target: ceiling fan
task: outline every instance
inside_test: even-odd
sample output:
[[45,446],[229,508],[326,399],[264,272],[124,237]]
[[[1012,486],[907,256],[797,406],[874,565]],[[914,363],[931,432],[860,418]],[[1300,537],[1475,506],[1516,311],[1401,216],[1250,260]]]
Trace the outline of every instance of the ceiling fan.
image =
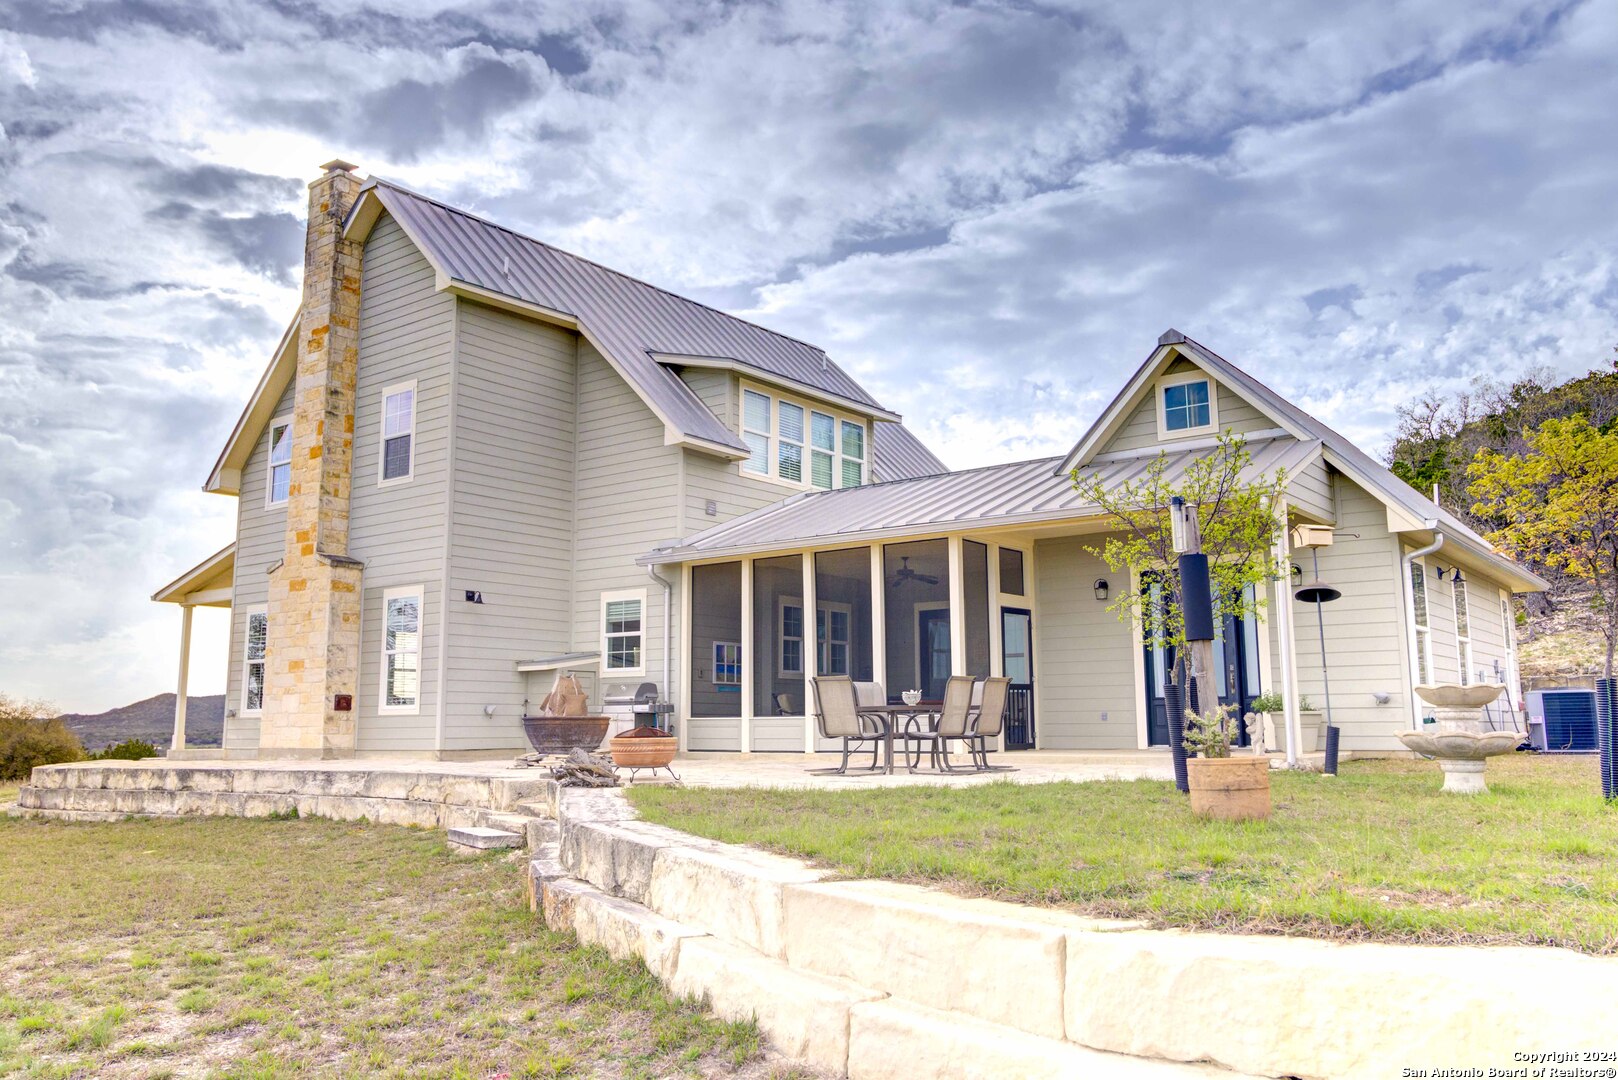
[[901,557],[902,565],[896,572],[889,587],[897,587],[908,581],[913,581],[927,585],[936,585],[940,581],[937,577],[921,573],[908,567],[908,557]]

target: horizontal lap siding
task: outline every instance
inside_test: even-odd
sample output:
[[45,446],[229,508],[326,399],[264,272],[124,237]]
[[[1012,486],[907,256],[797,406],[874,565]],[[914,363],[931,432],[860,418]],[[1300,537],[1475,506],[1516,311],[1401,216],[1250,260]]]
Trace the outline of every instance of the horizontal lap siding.
[[[367,240],[363,266],[351,505],[350,553],[364,562],[361,660],[357,700],[357,744],[361,751],[433,751],[436,747],[445,509],[447,504],[454,314],[454,299],[436,290],[434,271],[392,218],[384,215]],[[384,591],[399,586],[423,586],[421,682],[417,713],[410,715],[379,714]],[[379,484],[383,388],[413,379],[417,381],[413,480],[383,488]]]
[[1290,505],[1301,512],[1326,523],[1335,523],[1336,512],[1333,500],[1331,470],[1322,458],[1317,459],[1290,477],[1286,490],[1286,496]]
[[[1177,440],[1160,440],[1157,425],[1157,395],[1161,392],[1154,380],[1148,392],[1109,442],[1100,449],[1100,453],[1146,449],[1159,445],[1171,449]],[[1218,410],[1217,419],[1220,432],[1230,430],[1242,434],[1278,428],[1276,421],[1260,412],[1235,392],[1216,382],[1209,376],[1214,385]],[[1182,360],[1170,366],[1166,374],[1174,374],[1195,369],[1193,365]]]
[[[461,300],[458,308],[454,493],[446,663],[445,750],[518,748],[526,744],[519,722],[530,682],[515,670],[519,660],[568,652],[572,641],[573,476],[576,350],[576,333]],[[465,603],[466,590],[482,592],[482,605]],[[492,719],[483,712],[488,704],[496,708]]]
[[1126,749],[1138,746],[1138,715],[1145,688],[1137,687],[1132,630],[1094,596],[1093,583],[1099,577],[1107,577],[1121,593],[1124,586],[1103,562],[1085,549],[1103,543],[1104,537],[1047,539],[1036,543],[1035,574],[1038,608],[1034,626],[1034,675],[1037,688],[1036,727],[1041,748],[1078,749]]
[[721,719],[687,720],[687,749],[693,751],[736,751],[740,749],[740,719]]
[[[224,749],[234,751],[255,751],[259,743],[259,716],[241,716],[247,616],[252,611],[266,608],[269,582],[268,568],[283,558],[285,549],[286,505],[266,506],[268,481],[269,425],[265,425],[243,468],[240,487],[229,652],[227,660],[227,694],[223,738]],[[293,410],[294,386],[289,383],[271,417],[290,416]]]
[[[804,748],[805,720],[801,717],[755,717],[752,723],[753,749],[758,752],[801,752]],[[841,742],[835,745],[840,748]]]

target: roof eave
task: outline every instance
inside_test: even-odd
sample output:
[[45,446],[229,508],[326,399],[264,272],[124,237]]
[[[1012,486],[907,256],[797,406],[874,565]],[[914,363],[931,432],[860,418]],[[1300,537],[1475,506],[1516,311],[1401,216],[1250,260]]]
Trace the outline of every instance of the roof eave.
[[246,406],[237,421],[203,487],[205,492],[239,496],[241,472],[259,431],[273,418],[274,408],[296,368],[296,334],[301,314],[301,306],[284,333]]
[[734,357],[706,356],[667,353],[649,349],[646,354],[661,365],[728,371],[810,398],[818,400],[849,412],[883,421],[902,422],[902,416],[873,403],[865,402],[827,391],[758,367]]

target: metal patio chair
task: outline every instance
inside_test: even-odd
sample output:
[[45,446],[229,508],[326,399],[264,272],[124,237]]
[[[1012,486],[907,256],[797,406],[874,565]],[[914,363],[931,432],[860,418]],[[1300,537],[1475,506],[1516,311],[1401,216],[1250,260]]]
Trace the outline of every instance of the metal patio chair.
[[1013,766],[994,766],[989,764],[987,757],[990,741],[998,739],[1002,733],[1009,699],[1010,678],[990,677],[980,683],[979,699],[972,717],[971,731],[972,735],[968,745],[978,771],[1013,771]]
[[846,775],[851,751],[862,744],[870,744],[872,756],[871,771],[878,769],[878,757],[885,735],[873,730],[860,714],[853,681],[846,676],[821,676],[813,679],[812,684],[815,699],[817,728],[822,738],[842,740],[842,762],[836,769],[813,771]]
[[[922,746],[928,747],[932,767],[940,772],[957,773],[972,771],[951,766],[948,755],[948,744],[952,741],[968,742],[972,738],[970,726],[974,680],[971,676],[951,676],[946,683],[942,704],[935,726],[925,731],[910,727],[901,734],[906,743],[907,763],[911,772],[915,772],[920,760]],[[914,758],[909,757],[914,743]]]

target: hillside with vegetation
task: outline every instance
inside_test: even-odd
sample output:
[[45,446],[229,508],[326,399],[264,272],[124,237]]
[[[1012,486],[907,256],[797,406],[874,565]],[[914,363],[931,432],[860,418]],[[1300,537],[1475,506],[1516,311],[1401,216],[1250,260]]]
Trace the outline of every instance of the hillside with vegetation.
[[[168,746],[173,734],[175,694],[166,693],[98,714],[65,714],[60,719],[79,737],[85,748],[92,751],[130,740],[141,740],[162,747]],[[218,695],[188,696],[186,732],[186,744],[196,747],[218,747],[221,743],[225,696]]]
[[[1434,389],[1399,409],[1399,426],[1384,459],[1395,474],[1457,515],[1486,537],[1505,526],[1505,520],[1480,514],[1478,470],[1468,471],[1477,461],[1520,458],[1533,452],[1532,440],[1548,423],[1582,417],[1597,434],[1610,435],[1618,426],[1618,361],[1562,383],[1548,370],[1534,371],[1509,384],[1478,378],[1466,392],[1445,394]],[[1554,566],[1552,552],[1538,559],[1529,551],[1517,556],[1553,584],[1548,593],[1527,595],[1519,606],[1520,659],[1525,676],[1584,675],[1602,670],[1605,648],[1601,599],[1589,581]]]

